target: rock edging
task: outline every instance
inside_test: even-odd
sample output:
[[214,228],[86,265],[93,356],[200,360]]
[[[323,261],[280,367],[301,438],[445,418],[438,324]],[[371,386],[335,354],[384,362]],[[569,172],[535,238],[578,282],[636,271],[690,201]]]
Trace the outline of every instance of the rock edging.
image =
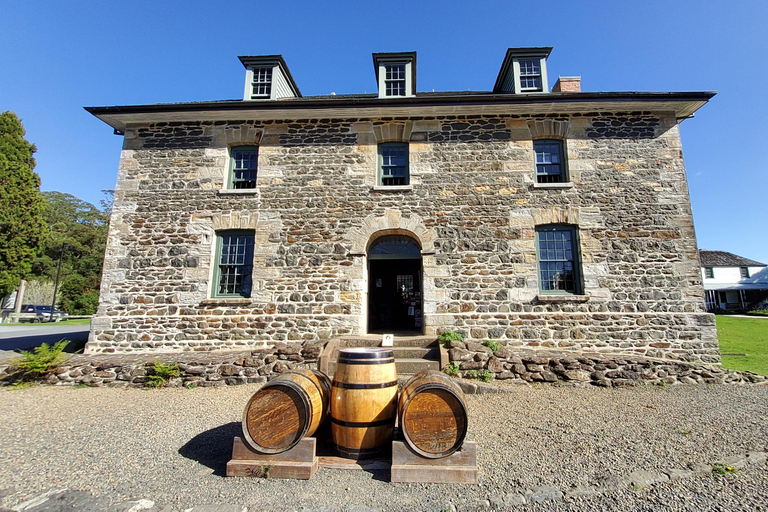
[[564,382],[605,387],[631,387],[643,384],[657,385],[690,384],[704,383],[711,384],[743,384],[768,382],[768,377],[749,372],[726,369],[719,366],[643,357],[639,356],[560,351],[515,349],[502,345],[495,351],[486,345],[470,342],[453,342],[448,352],[449,359],[461,372],[485,370],[492,372],[496,380],[505,380],[549,383]]
[[[44,383],[63,386],[86,385],[96,387],[142,387],[146,385],[148,373],[157,361],[178,366],[180,376],[167,380],[166,387],[192,386],[209,387],[267,382],[271,378],[290,369],[315,368],[325,342],[306,342],[301,344],[278,343],[271,347],[243,352],[167,353],[154,354],[84,355],[75,355],[62,364],[45,378]],[[0,385],[7,385],[13,380],[6,363],[0,366]]]

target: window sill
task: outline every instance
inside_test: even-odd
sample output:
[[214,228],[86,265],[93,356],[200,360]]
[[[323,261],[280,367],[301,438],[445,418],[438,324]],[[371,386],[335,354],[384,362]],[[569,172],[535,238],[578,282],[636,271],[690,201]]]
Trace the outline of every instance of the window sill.
[[258,194],[258,187],[253,189],[222,189],[218,190],[218,195],[254,195]]
[[533,189],[567,189],[575,187],[573,182],[543,183],[533,182]]
[[538,294],[536,300],[540,303],[581,303],[588,302],[591,297],[588,295],[565,295],[567,294],[560,295],[552,294],[554,295]]
[[233,306],[240,305],[250,305],[253,301],[249,298],[222,297],[220,298],[214,298],[206,299],[200,302],[200,305],[205,306],[212,306],[220,305],[225,306],[229,305]]
[[383,186],[379,185],[372,188],[372,191],[379,192],[408,192],[413,190],[413,185],[401,185]]

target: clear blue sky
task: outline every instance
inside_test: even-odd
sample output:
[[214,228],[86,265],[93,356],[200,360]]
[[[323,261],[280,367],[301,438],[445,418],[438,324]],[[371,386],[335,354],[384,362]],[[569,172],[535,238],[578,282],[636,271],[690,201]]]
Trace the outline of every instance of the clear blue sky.
[[551,86],[558,75],[581,75],[583,91],[720,91],[716,98],[680,126],[699,247],[723,250],[768,263],[768,191],[765,120],[768,116],[768,1],[524,2],[501,1],[275,2],[130,1],[114,2],[0,0],[0,110],[14,110],[23,120],[29,140],[38,146],[36,170],[42,178],[42,189],[64,191],[98,205],[102,189],[114,189],[122,140],[107,126],[84,111],[82,107],[242,98],[244,72],[237,55],[282,54],[304,95],[376,91],[371,52],[418,51],[418,90],[491,90],[506,49],[515,46],[554,46],[548,65]]

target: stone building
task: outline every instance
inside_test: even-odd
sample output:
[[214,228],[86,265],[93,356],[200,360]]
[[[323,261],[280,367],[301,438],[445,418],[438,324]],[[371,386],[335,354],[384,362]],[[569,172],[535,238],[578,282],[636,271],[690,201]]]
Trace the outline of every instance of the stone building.
[[562,77],[549,90],[546,64],[551,48],[509,48],[495,83],[488,92],[416,92],[416,53],[377,53],[372,56],[379,93],[302,97],[282,56],[240,57],[247,73],[243,100],[86,108],[124,137],[97,316],[93,320],[87,352],[176,351],[253,348],[276,342],[303,342],[370,333],[437,333],[451,328],[476,341],[493,339],[507,345],[625,353],[707,362],[720,362],[714,320],[706,311],[678,125],[713,97],[712,92],[581,92],[579,77]]

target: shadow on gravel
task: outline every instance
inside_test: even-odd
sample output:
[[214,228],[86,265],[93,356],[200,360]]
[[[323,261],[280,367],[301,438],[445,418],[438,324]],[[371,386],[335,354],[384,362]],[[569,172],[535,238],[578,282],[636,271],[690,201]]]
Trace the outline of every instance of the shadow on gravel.
[[226,477],[226,465],[232,455],[233,437],[242,435],[242,424],[238,422],[231,422],[198,434],[179,449],[178,453],[184,457],[193,460],[214,470],[214,476]]
[[[196,436],[179,449],[178,453],[184,457],[195,461],[212,469],[215,476],[226,477],[226,464],[231,459],[233,440],[234,436],[242,436],[242,424],[238,422],[231,422],[201,433]],[[364,463],[363,470],[371,474],[372,479],[389,482],[390,478],[389,460],[390,454],[385,454],[382,458],[373,460],[368,463]],[[318,430],[315,436],[322,441],[317,444],[317,457],[323,457],[338,456],[330,440],[330,426],[326,424]]]

